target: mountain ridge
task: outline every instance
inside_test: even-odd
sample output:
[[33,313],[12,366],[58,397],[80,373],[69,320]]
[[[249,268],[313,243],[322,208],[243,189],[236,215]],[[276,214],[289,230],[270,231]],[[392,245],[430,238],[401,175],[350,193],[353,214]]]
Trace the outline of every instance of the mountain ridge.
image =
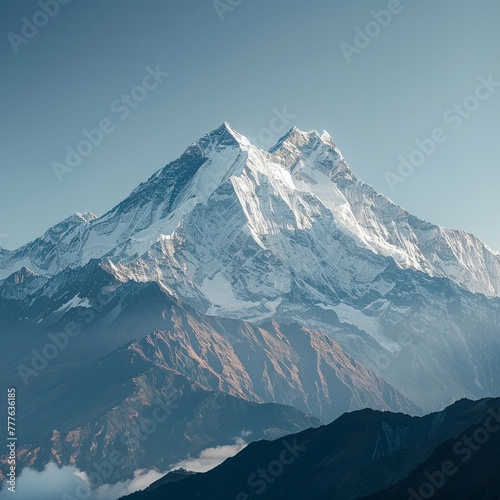
[[[343,500],[365,498],[379,489],[393,490],[392,484],[409,477],[412,482],[397,490],[397,494],[376,494],[373,498],[409,498],[408,486],[418,487],[422,476],[414,477],[414,470],[445,443],[455,443],[461,435],[473,426],[477,427],[488,418],[489,410],[498,412],[500,402],[499,398],[475,401],[461,400],[440,412],[420,417],[410,417],[401,413],[380,412],[367,409],[345,414],[326,426],[307,430],[272,441],[259,441],[253,443],[212,470],[204,473],[187,475],[177,483],[168,482],[168,478],[161,478],[149,488],[122,498],[129,500],[143,500],[192,498],[211,500],[215,498],[222,500],[260,498],[277,500],[310,498],[319,500],[332,498]],[[500,462],[498,452],[494,463],[488,466],[489,481],[494,481],[497,466]],[[438,490],[436,498],[460,498],[440,496]]]

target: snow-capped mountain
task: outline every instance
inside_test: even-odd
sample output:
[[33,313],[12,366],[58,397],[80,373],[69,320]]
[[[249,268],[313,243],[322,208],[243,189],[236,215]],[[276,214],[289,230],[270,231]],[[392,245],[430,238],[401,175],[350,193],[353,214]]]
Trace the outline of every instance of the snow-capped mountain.
[[[493,296],[500,295],[500,257],[472,234],[440,227],[421,220],[405,211],[355,177],[328,133],[306,132],[293,128],[268,152],[259,150],[226,123],[190,146],[179,159],[169,164],[136,189],[120,204],[99,219],[90,213],[74,215],[51,229],[37,240],[3,257],[0,262],[0,280],[25,265],[36,272],[54,274],[68,266],[80,265],[109,253],[114,263],[126,263],[145,254],[154,245],[174,240],[185,226],[205,223],[203,216],[210,216],[213,210],[224,210],[224,217],[240,217],[243,227],[241,231],[263,250],[279,257],[279,242],[292,231],[311,231],[319,220],[331,235],[339,231],[351,238],[358,247],[367,249],[376,254],[390,257],[402,268],[414,269],[436,277],[446,277],[472,292]],[[224,235],[218,235],[225,246]]]
[[500,257],[477,238],[462,231],[447,229],[419,220],[355,177],[328,133],[302,132],[294,127],[269,151],[261,151],[226,123],[190,146],[185,153],[135,189],[126,199],[101,218],[88,214],[72,216],[28,245],[0,256],[1,277],[6,278],[24,266],[43,276],[54,276],[53,284],[65,268],[85,265],[93,258],[100,259],[103,268],[121,282],[158,283],[165,293],[207,315],[261,323],[274,321],[326,332],[347,354],[382,377],[414,403],[425,409],[440,409],[460,397],[480,397],[496,395],[500,386],[500,299]]
[[[233,418],[235,405],[251,409],[247,402],[289,404],[300,411],[287,423],[306,426],[302,411],[328,421],[344,412],[366,407],[414,414],[443,408],[461,397],[477,398],[500,395],[500,256],[472,235],[426,223],[402,209],[355,177],[329,135],[292,129],[269,151],[259,150],[226,123],[190,146],[183,155],[136,188],[126,199],[104,215],[75,214],[18,250],[0,250],[0,380],[5,384],[23,387],[17,403],[26,409],[24,460],[41,468],[51,459],[63,465],[77,463],[85,469],[94,458],[105,459],[125,420],[139,413],[144,395],[175,394],[181,383],[189,400],[194,389],[229,422]],[[134,453],[128,471],[162,462],[161,447],[155,457]],[[90,396],[101,373],[108,383],[99,383],[106,393],[94,406],[80,395]],[[201,444],[210,442],[211,420],[200,419]],[[273,411],[262,429],[280,428],[282,417]],[[54,421],[54,407],[61,419]]]

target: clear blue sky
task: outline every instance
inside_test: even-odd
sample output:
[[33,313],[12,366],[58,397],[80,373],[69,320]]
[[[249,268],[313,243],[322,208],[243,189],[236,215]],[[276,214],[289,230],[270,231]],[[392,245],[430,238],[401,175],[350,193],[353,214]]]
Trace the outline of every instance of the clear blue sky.
[[[500,250],[499,216],[500,146],[499,135],[500,87],[459,123],[443,120],[443,113],[475,93],[480,75],[500,82],[500,2],[496,0],[401,0],[399,11],[348,63],[340,47],[342,42],[353,44],[356,26],[363,30],[372,17],[371,10],[387,9],[390,0],[343,1],[335,0],[244,0],[220,19],[211,0],[71,0],[31,38],[13,48],[11,32],[21,36],[24,16],[30,21],[42,7],[36,1],[3,0],[0,19],[1,91],[0,209],[0,246],[13,249],[41,234],[44,230],[76,211],[103,214],[149,175],[180,155],[189,144],[226,120],[244,135],[271,140],[261,131],[269,126],[275,108],[296,115],[287,128],[294,124],[303,129],[329,130],[355,174],[415,214],[433,222],[474,232],[495,250]],[[111,118],[114,128],[81,164],[59,182],[51,166],[54,161],[64,162],[66,146],[82,141],[82,130],[96,127],[103,118]],[[392,191],[383,173],[397,170],[399,155],[408,156],[415,147],[414,140],[429,137],[435,128],[443,128],[447,137],[414,173]],[[109,105],[142,81],[149,65],[171,73],[122,121]],[[371,23],[372,34],[379,30]],[[36,18],[43,25],[43,15]]]

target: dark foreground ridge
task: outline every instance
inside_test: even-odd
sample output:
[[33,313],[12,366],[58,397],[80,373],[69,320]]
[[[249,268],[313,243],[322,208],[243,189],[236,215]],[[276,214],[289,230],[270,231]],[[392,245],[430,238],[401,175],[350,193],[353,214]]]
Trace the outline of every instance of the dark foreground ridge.
[[432,492],[432,498],[447,499],[471,499],[498,500],[500,496],[500,482],[497,478],[500,461],[500,400],[488,398],[477,401],[460,400],[443,411],[422,417],[412,417],[399,413],[363,410],[345,414],[329,425],[307,430],[272,441],[259,441],[251,444],[239,453],[207,473],[189,475],[176,473],[173,482],[166,476],[143,491],[127,496],[127,500],[185,499],[225,500],[274,499],[344,499],[367,498],[371,500],[404,499],[419,500]]

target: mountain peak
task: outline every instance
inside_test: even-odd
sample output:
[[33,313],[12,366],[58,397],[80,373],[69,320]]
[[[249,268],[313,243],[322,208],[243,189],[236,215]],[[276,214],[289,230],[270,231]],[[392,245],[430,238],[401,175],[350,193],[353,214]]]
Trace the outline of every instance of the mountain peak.
[[[324,184],[325,180],[318,177],[318,173],[328,176],[330,180],[352,179],[352,173],[329,133],[323,130],[321,134],[314,130],[305,132],[293,126],[269,151],[273,158],[283,164],[301,178],[301,180],[311,182],[316,185]],[[309,187],[303,189],[313,189]]]
[[23,266],[17,271],[16,271],[6,278],[5,283],[16,284],[20,284],[32,278],[38,277],[39,275],[27,267]]
[[251,145],[250,141],[244,136],[236,131],[226,120],[223,124],[213,131],[206,134],[192,145],[199,148],[204,151],[219,151],[227,147],[238,147],[241,149],[249,149]]
[[89,222],[97,218],[97,216],[91,212],[89,211],[87,211],[83,213],[76,212],[74,215],[74,216],[79,218],[85,221],[85,222]]
[[68,223],[78,224],[91,222],[93,220],[99,217],[88,211],[83,213],[76,212],[65,219],[60,223],[53,227],[57,227],[61,225],[65,225]]
[[330,134],[325,130],[323,130],[320,136],[321,140],[326,144],[330,144],[332,147],[336,148],[336,146]]
[[320,134],[315,130],[307,132],[301,130],[295,126],[294,126],[282,137],[278,141],[269,151],[270,153],[274,153],[283,148],[288,149],[292,147],[302,151],[308,149],[316,149],[322,146],[326,146],[334,149],[338,152],[335,144],[332,138],[328,132],[324,131]]

